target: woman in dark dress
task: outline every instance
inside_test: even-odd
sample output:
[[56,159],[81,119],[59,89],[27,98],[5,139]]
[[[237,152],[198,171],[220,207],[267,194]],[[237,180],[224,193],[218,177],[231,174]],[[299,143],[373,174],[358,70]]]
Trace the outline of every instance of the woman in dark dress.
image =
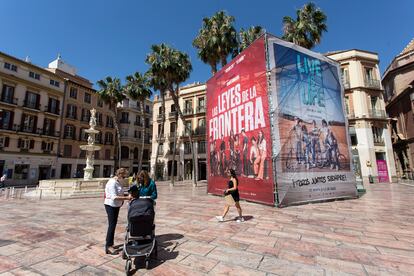
[[[238,188],[238,181],[235,170],[231,168],[228,172],[229,180],[228,185],[228,189],[225,190],[225,195],[231,195],[234,200],[239,216],[236,221],[239,222],[243,222],[244,220],[243,216],[242,215],[242,211],[241,207],[239,203],[240,198]],[[221,222],[223,222],[225,217],[229,210],[230,206],[226,201],[225,207],[224,205],[223,215],[221,216],[216,216],[217,220]]]

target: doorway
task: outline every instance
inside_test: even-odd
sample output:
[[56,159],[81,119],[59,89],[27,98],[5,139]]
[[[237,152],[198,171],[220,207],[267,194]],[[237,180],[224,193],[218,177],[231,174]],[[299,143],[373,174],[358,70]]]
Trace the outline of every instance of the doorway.
[[71,169],[72,165],[70,164],[62,164],[61,169],[61,177],[59,177],[63,179],[67,178],[71,178]]
[[39,166],[39,175],[38,180],[41,180],[50,179],[50,176],[51,166]]
[[386,154],[383,152],[376,152],[375,155],[376,155],[376,159],[378,176],[378,182],[389,182],[388,167],[387,169]]
[[198,180],[206,180],[207,178],[207,174],[206,172],[207,168],[206,164],[206,160],[199,160],[198,165]]

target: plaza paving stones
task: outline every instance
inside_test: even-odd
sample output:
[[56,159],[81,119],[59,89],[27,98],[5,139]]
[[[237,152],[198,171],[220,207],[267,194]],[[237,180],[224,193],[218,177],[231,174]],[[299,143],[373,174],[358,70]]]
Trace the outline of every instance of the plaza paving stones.
[[[414,187],[400,184],[375,184],[366,187],[367,193],[359,199],[311,204],[280,209],[241,201],[246,221],[242,223],[235,222],[236,210],[232,208],[226,222],[217,222],[215,216],[221,213],[223,206],[223,198],[206,194],[206,184],[193,188],[190,183],[181,183],[172,189],[166,182],[158,184],[159,196],[156,207],[156,232],[158,243],[158,258],[151,262],[150,269],[146,270],[142,259],[135,259],[135,275],[319,275],[414,275]],[[26,200],[6,200],[2,197],[0,201],[0,275],[125,275],[124,269],[125,261],[118,255],[104,255],[103,247],[106,231],[106,215],[101,198],[32,201]],[[123,243],[126,220],[126,205],[121,210],[115,238],[118,245]]]

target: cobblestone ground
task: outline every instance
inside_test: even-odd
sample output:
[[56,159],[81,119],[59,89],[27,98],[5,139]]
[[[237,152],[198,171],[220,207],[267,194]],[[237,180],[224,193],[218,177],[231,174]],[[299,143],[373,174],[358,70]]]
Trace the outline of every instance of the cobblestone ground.
[[[414,199],[414,186],[398,184],[377,184],[366,187],[368,192],[360,199],[299,206],[281,209],[245,202],[241,203],[246,220],[243,224],[233,220],[219,223],[213,217],[222,211],[223,198],[206,194],[206,186],[194,188],[187,184],[170,188],[164,183],[159,183],[159,197],[156,208],[156,231],[159,248],[158,259],[153,261],[149,270],[144,270],[142,260],[134,261],[138,268],[135,275],[200,275],[204,274],[241,275],[413,275],[414,271]],[[123,275],[125,262],[120,256],[105,255],[103,249],[106,226],[106,218],[102,198],[31,201],[25,200],[0,200],[0,271],[1,275]],[[126,209],[124,205],[120,214],[116,238],[117,245],[123,243]],[[236,217],[236,209],[231,209],[229,219]]]

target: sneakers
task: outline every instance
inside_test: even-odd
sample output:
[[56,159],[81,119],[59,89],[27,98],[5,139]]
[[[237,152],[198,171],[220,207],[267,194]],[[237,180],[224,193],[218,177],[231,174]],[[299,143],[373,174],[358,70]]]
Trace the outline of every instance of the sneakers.
[[244,218],[242,217],[238,217],[236,221],[236,222],[240,222],[238,223],[243,222],[244,222]]
[[216,218],[219,222],[223,222],[224,220],[223,216],[216,216]]

